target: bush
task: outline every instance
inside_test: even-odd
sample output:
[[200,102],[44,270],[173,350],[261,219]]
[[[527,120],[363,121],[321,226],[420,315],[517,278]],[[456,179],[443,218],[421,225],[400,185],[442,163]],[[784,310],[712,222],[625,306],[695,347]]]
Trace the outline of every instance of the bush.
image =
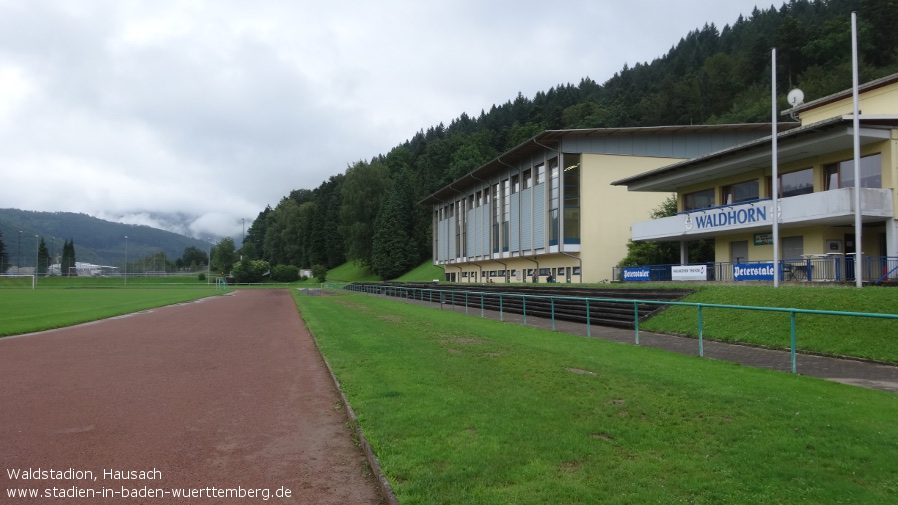
[[291,265],[276,265],[271,271],[271,279],[280,282],[294,282],[299,280],[299,271],[298,267]]
[[263,260],[241,260],[234,264],[232,272],[235,281],[239,283],[257,283],[261,281],[265,275],[270,270],[270,266],[268,262]]
[[313,275],[320,283],[324,283],[326,280],[327,270],[328,270],[326,266],[319,264],[312,266],[312,271]]
[[205,272],[200,272],[198,276],[198,280],[200,281],[204,281],[206,280],[206,276]]

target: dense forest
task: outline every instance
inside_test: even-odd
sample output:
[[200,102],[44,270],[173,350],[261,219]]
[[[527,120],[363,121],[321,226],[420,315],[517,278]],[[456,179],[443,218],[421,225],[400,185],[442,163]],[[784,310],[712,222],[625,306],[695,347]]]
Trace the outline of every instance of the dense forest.
[[343,174],[333,176],[314,189],[293,190],[274,207],[264,208],[247,232],[241,253],[246,257],[266,260],[272,265],[290,265],[306,268],[321,264],[330,268],[351,260],[361,263],[383,278],[393,278],[431,256],[431,209],[416,204],[423,198],[545,129],[768,122],[770,118],[770,49],[777,47],[777,78],[782,108],[786,108],[785,96],[792,87],[801,87],[809,99],[818,98],[852,86],[850,12],[857,11],[861,83],[898,72],[898,34],[893,25],[898,19],[898,0],[793,0],[777,8],[758,9],[720,29],[712,24],[688,33],[665,54],[651,62],[625,66],[602,85],[586,76],[577,84],[560,84],[530,98],[520,95],[475,117],[463,114],[449,123],[427,128],[385,154],[351,164]]

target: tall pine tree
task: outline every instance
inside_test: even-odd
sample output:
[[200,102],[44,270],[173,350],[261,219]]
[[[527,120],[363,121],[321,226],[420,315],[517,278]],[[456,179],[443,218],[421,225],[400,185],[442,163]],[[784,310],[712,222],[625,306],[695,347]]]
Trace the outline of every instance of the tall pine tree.
[[62,249],[61,270],[61,274],[64,276],[77,276],[75,253],[75,250],[73,240],[66,240]]
[[41,237],[39,243],[38,249],[37,270],[38,268],[37,275],[45,275],[48,273],[50,262],[50,254],[43,237]]
[[9,267],[9,259],[6,250],[5,244],[2,237],[2,231],[0,231],[0,273],[5,273]]

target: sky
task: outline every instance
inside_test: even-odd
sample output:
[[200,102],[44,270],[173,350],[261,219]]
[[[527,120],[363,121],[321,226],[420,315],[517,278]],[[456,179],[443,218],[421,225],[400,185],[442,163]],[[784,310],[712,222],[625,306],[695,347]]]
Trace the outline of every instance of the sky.
[[521,94],[529,98],[558,84],[577,83],[586,76],[602,84],[625,66],[661,57],[690,31],[712,22],[720,29],[754,10],[753,0],[685,0],[665,3],[654,0],[520,0],[366,1],[314,2],[302,0],[0,0],[0,208],[83,213],[112,221],[153,226],[200,238],[238,236],[267,205],[274,206],[293,189],[313,189],[354,163],[385,153],[433,125],[448,124],[464,112],[474,117]]

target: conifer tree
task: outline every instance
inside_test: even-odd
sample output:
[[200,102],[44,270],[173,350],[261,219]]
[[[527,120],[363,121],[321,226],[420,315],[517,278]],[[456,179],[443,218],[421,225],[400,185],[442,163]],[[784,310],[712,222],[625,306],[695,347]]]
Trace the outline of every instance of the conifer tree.
[[37,275],[45,275],[48,273],[50,262],[50,254],[43,237],[41,237],[39,243],[38,249],[37,268]]
[[2,231],[0,231],[0,273],[5,273],[9,266],[9,259],[6,250],[5,244],[2,237]]

